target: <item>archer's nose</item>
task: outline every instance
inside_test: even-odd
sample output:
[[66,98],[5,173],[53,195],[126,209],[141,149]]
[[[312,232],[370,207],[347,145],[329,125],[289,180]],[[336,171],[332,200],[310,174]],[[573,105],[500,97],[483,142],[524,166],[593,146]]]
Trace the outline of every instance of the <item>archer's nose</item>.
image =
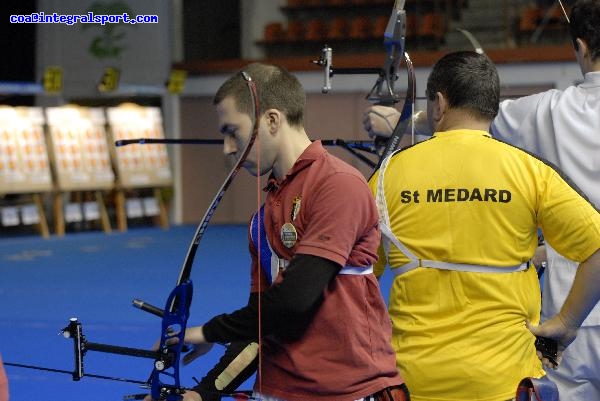
[[226,156],[227,155],[235,154],[237,151],[235,140],[232,135],[226,135],[224,138],[223,152]]

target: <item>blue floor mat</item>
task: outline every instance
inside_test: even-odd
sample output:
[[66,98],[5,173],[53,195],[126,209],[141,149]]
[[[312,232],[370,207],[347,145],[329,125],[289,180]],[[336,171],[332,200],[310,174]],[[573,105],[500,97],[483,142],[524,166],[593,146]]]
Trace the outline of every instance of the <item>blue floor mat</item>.
[[[130,229],[127,233],[73,233],[44,240],[38,237],[3,238],[0,242],[0,329],[1,335],[0,352],[6,362],[34,365],[66,370],[73,370],[73,344],[58,334],[71,317],[76,317],[83,323],[83,331],[88,341],[137,348],[149,348],[160,334],[160,319],[131,306],[132,299],[137,298],[163,308],[168,295],[175,284],[187,250],[195,230],[195,226],[177,226],[166,230],[155,228]],[[210,226],[200,243],[192,274],[194,294],[189,324],[199,324],[216,314],[235,310],[247,302],[249,281],[249,260],[245,226]],[[144,392],[135,385],[84,377],[80,382],[72,382],[70,375],[6,366],[9,381],[11,401],[92,401],[121,400],[123,395]],[[90,351],[85,356],[84,372],[145,381],[150,375],[152,360]],[[194,386],[192,376],[201,377],[220,357],[222,350],[217,346],[207,355],[182,369],[182,385]]]

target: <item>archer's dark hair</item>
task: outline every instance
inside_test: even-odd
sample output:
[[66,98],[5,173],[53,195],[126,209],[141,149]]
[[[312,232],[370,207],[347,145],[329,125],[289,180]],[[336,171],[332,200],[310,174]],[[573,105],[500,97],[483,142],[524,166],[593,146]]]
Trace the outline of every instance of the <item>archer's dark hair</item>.
[[251,63],[240,72],[230,77],[218,90],[213,100],[213,104],[218,104],[227,97],[233,97],[238,111],[254,117],[254,112],[251,95],[246,82],[241,73],[243,71],[254,81],[257,91],[261,113],[269,109],[278,109],[286,116],[288,123],[292,126],[304,126],[304,112],[306,101],[306,95],[300,83],[296,77],[282,67],[257,63]]
[[576,51],[577,47],[575,40],[579,38],[585,41],[589,48],[591,59],[594,62],[600,55],[600,0],[578,0],[574,5],[571,11],[569,29]]
[[473,51],[460,51],[447,54],[436,62],[428,79],[426,93],[429,100],[434,100],[435,93],[439,92],[443,94],[452,108],[460,108],[471,113],[476,118],[492,120],[496,116],[499,107],[500,93],[499,77],[495,65],[487,56]]

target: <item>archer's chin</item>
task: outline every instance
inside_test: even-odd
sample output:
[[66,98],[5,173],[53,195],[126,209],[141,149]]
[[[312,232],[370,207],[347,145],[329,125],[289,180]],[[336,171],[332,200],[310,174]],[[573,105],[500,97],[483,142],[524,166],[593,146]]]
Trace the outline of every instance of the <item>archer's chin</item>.
[[269,168],[264,168],[264,166],[261,166],[261,171],[259,171],[257,166],[254,162],[247,161],[243,164],[244,170],[245,168],[248,172],[248,173],[255,177],[262,176],[270,172],[272,170]]

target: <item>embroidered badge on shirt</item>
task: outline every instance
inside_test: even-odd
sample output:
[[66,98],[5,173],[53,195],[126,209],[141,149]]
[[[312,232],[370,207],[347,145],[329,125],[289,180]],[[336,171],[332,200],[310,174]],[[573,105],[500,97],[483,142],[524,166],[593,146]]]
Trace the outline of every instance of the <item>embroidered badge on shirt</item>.
[[295,244],[297,240],[297,232],[295,226],[289,222],[282,225],[280,233],[280,237],[283,244],[288,248],[292,248]]
[[291,214],[291,221],[293,222],[297,216],[300,210],[301,204],[301,196],[296,196],[293,201],[292,205]]

